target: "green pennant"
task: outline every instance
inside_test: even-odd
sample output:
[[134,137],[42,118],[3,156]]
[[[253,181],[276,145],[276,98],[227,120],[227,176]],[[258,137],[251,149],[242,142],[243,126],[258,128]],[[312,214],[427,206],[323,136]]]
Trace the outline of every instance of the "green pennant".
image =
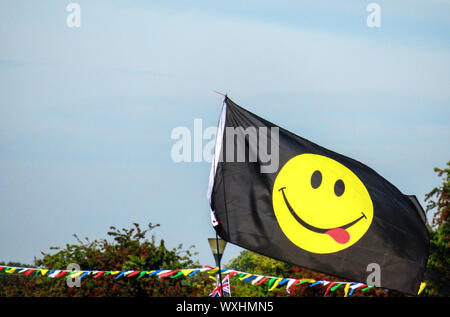
[[272,277],[269,281],[268,286],[269,290],[277,279],[275,276],[273,279]]
[[140,272],[140,273],[137,279],[138,280],[144,276],[144,275],[148,273],[148,271],[144,271]]
[[170,278],[176,278],[183,274],[180,270],[179,272],[178,272],[175,274],[170,276]]
[[342,283],[338,283],[338,284],[332,287],[331,290],[331,291],[335,292],[334,291],[342,285]]
[[74,274],[78,272],[76,271],[69,271],[65,277],[66,279],[70,279],[73,273]]
[[293,286],[295,286],[308,282],[306,280],[303,280],[298,282]]

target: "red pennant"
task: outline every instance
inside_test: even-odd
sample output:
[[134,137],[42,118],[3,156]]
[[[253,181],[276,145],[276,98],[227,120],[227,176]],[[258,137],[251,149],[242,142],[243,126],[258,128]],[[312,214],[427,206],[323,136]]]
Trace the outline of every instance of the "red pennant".
[[127,276],[127,277],[131,277],[136,275],[140,273],[142,271],[135,271],[133,272],[128,275]]
[[256,285],[260,285],[271,278],[268,277],[265,277],[263,278],[259,281],[256,283],[254,284]]
[[328,286],[324,295],[325,296],[327,295],[330,290],[336,283],[337,282],[330,282]]
[[55,276],[57,278],[65,276],[68,272],[66,271],[62,271]]
[[368,286],[366,285],[368,284],[362,284],[362,285],[358,287],[353,291],[355,292]]
[[160,278],[165,278],[170,276],[178,272],[180,270],[176,270],[169,272],[159,275]]
[[93,278],[97,278],[104,274],[106,271],[101,271],[97,273]]

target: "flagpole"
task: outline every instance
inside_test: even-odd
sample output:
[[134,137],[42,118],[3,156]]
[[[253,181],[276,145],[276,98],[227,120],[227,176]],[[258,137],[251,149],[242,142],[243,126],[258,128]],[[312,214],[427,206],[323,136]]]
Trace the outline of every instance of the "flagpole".
[[[223,287],[221,269],[220,260],[220,256],[218,256],[218,262],[217,260],[218,270],[219,268],[218,274],[220,286],[220,296],[223,297]],[[227,98],[227,94],[222,93],[215,90],[212,91],[215,93],[224,96],[225,100]],[[216,246],[217,250],[219,250],[219,246],[217,230],[216,233]],[[230,298],[231,296],[231,287],[230,289]]]
[[226,99],[227,95],[226,93],[222,93],[215,90],[213,90],[214,93],[224,96]]
[[[221,272],[220,257],[218,260],[218,269],[219,269],[218,273],[220,285],[220,296],[223,297],[223,292],[222,277]],[[216,233],[216,244],[217,250],[219,250],[218,237],[217,231]]]

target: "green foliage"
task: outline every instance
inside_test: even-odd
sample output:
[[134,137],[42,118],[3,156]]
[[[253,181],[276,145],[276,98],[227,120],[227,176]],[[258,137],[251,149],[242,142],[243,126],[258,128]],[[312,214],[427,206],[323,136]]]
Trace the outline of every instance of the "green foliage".
[[[243,250],[240,255],[232,260],[224,267],[235,269],[240,271],[269,276],[286,276],[289,272],[290,265],[252,252],[247,250]],[[267,285],[252,285],[252,283],[240,281],[237,276],[231,281],[232,291],[232,295],[235,297],[268,297],[273,296],[276,294],[268,291]]]
[[441,296],[450,296],[450,290],[449,286],[450,280],[450,256],[449,252],[450,246],[450,224],[449,220],[450,202],[450,160],[447,164],[447,168],[443,169],[435,168],[434,171],[438,173],[438,177],[442,177],[442,184],[438,187],[436,187],[426,194],[425,199],[428,203],[426,211],[433,211],[432,226],[429,230],[430,232],[430,253],[427,267],[426,278],[429,285],[423,292],[428,295]]
[[441,186],[433,188],[429,193],[425,195],[425,201],[428,201],[428,204],[426,208],[426,212],[434,210],[433,218],[432,223],[435,226],[441,226],[449,222],[450,202],[450,161],[446,163],[448,168],[442,169],[435,167],[434,171],[438,173],[438,177],[442,177],[442,182]]
[[[77,263],[82,270],[135,270],[174,269],[200,266],[190,258],[197,253],[190,251],[193,247],[183,250],[181,245],[172,249],[167,249],[162,239],[157,245],[154,235],[150,240],[146,239],[146,234],[158,226],[150,223],[147,230],[142,230],[138,224],[134,223],[134,227],[130,229],[118,229],[112,226],[107,236],[112,237],[112,242],[106,239],[91,241],[87,238],[81,239],[76,235],[77,244],[68,244],[63,248],[51,247],[58,252],[51,254],[43,254],[43,258],[35,260],[35,265],[51,269],[64,269],[71,263]],[[211,288],[212,283],[205,275],[199,275],[193,278],[173,278],[162,279],[155,277],[145,277],[139,280],[135,278],[123,278],[116,280],[111,276],[106,276],[95,279],[88,277],[82,279],[80,288],[67,286],[64,278],[53,278],[33,276],[23,276],[15,274],[1,274],[0,285],[0,296],[194,296],[203,295],[206,289]]]
[[286,263],[264,256],[258,254],[247,250],[245,250],[240,253],[240,255],[232,260],[226,267],[233,268],[241,271],[248,272],[253,272],[256,274],[268,275],[273,276],[281,276],[289,274],[292,267]]

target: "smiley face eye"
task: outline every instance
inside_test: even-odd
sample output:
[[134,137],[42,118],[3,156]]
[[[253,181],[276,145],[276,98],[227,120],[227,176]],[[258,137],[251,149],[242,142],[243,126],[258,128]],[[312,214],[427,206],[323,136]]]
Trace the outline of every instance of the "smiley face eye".
[[339,180],[336,181],[334,187],[334,191],[337,197],[341,196],[344,193],[345,189],[345,185],[343,181],[339,179]]
[[315,189],[316,189],[321,185],[322,179],[322,175],[320,171],[316,170],[312,175],[311,178],[311,186]]

